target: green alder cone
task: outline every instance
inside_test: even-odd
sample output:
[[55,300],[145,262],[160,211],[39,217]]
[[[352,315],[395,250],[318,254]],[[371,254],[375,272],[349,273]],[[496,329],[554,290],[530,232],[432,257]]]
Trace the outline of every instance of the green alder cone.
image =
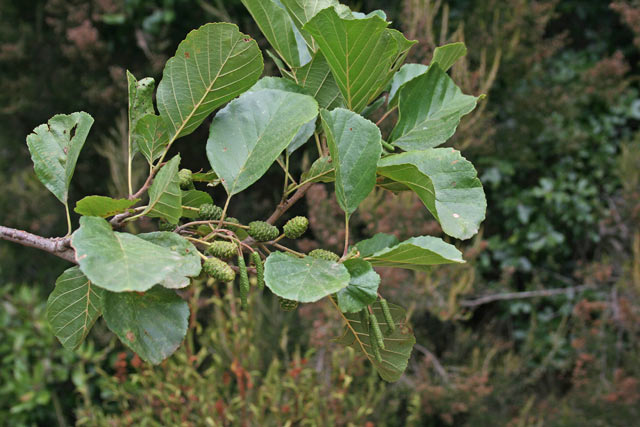
[[193,186],[193,182],[192,171],[188,169],[181,169],[178,174],[180,188],[183,190],[188,190],[192,188]]
[[158,226],[159,231],[169,232],[173,232],[175,230],[176,226],[177,225],[170,224],[169,222],[163,221],[159,221]]
[[202,204],[199,209],[199,217],[203,220],[219,220],[222,215],[223,209],[216,205],[212,204]]
[[224,241],[215,241],[207,248],[206,253],[215,257],[226,259],[233,257],[237,252],[237,247],[235,243]]
[[203,265],[203,270],[206,274],[215,279],[224,282],[232,282],[235,278],[235,273],[231,267],[223,261],[218,258],[213,257],[205,261]]
[[283,231],[286,237],[290,239],[296,239],[300,237],[305,233],[307,229],[309,224],[309,220],[305,217],[301,216],[296,216],[288,221],[283,227]]
[[[236,227],[232,225],[225,225],[223,228],[227,229],[235,233],[237,233],[237,232],[242,229],[240,227]],[[240,222],[237,218],[231,217],[226,217],[224,220],[225,222],[230,223],[236,224],[240,224]]]
[[335,262],[339,261],[340,257],[336,254],[330,251],[322,249],[316,249],[311,251],[308,255],[312,257],[329,261],[335,261]]
[[249,224],[248,234],[258,242],[264,242],[273,240],[277,238],[280,233],[277,227],[274,226],[263,221],[254,221]]
[[279,299],[279,303],[282,310],[285,311],[290,312],[296,310],[299,304],[298,301],[291,300],[280,297],[278,297]]

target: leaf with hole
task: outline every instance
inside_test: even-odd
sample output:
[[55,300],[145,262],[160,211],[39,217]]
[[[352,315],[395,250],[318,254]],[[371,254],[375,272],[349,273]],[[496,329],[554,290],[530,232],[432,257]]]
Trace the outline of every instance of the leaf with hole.
[[157,286],[144,293],[130,292],[115,293],[111,292],[105,292],[103,314],[108,327],[115,333],[122,342],[147,362],[154,364],[158,364],[175,352],[178,348],[186,335],[188,325],[189,309],[187,302],[178,296],[174,291]]
[[416,341],[413,332],[407,323],[405,310],[401,307],[394,304],[389,304],[390,311],[396,326],[394,332],[389,331],[382,309],[379,304],[375,304],[371,307],[383,334],[385,349],[379,349],[383,362],[377,362],[371,349],[369,329],[361,323],[359,313],[344,313],[344,319],[347,324],[343,335],[335,340],[337,342],[349,346],[367,357],[383,380],[390,382],[397,381],[406,369],[411,352]]
[[365,199],[375,186],[376,176],[376,166],[382,152],[380,129],[374,123],[351,111],[344,109],[336,109],[330,112],[326,110],[321,110],[322,125],[327,137],[327,141],[335,169],[336,182],[335,184],[337,200],[342,209],[349,215],[355,211],[360,203]]
[[484,219],[486,210],[486,200],[482,185],[472,164],[461,156],[460,152],[450,148],[438,148],[422,151],[414,151],[388,156],[380,160],[378,167],[379,174],[405,186],[415,192],[431,213],[440,223],[444,232],[449,235],[461,239],[468,239],[478,232],[480,224]]
[[103,300],[105,291],[91,283],[78,267],[74,266],[61,274],[56,281],[54,289],[47,300],[46,317],[56,336],[65,348],[74,349],[78,348],[85,339],[96,320],[102,313]]
[[154,244],[134,235],[127,233],[113,232],[109,223],[101,217],[80,217],[80,227],[72,236],[71,245],[76,251],[76,259],[82,272],[97,286],[114,292],[137,291],[145,291],[164,280],[188,262],[182,255],[164,247]]
[[345,260],[344,265],[347,269],[350,275],[349,285],[337,292],[337,297],[338,305],[342,312],[356,313],[376,301],[378,287],[380,283],[380,277],[374,270],[370,263],[358,258]]
[[79,155],[83,147],[94,120],[90,115],[84,112],[77,112],[69,115],[55,115],[48,122],[35,128],[32,134],[27,136],[27,142],[36,175],[45,186],[51,192],[67,207],[68,201],[68,193],[69,187]]
[[139,150],[139,145],[140,135],[134,132],[140,119],[147,115],[154,115],[155,111],[153,105],[153,92],[155,88],[155,80],[150,77],[144,78],[138,81],[128,69],[126,72],[128,87],[128,129],[129,157],[131,160]]
[[236,25],[225,23],[208,23],[189,33],[185,40],[180,43],[175,55],[167,61],[156,95],[159,112],[167,128],[170,142],[177,138],[190,134],[217,108],[249,89],[259,78],[263,70],[263,58],[255,40],[248,36],[239,32]]
[[313,98],[307,95],[272,89],[264,89],[246,93],[230,103],[216,114],[211,125],[209,138],[207,142],[207,156],[213,169],[221,179],[228,194],[233,195],[242,191],[258,180],[291,142],[303,125],[316,117],[318,113],[317,104]]
[[312,257],[297,258],[281,252],[272,252],[265,262],[265,283],[273,293],[283,298],[305,303],[317,301],[348,286],[350,277],[348,271],[344,265],[336,262]]

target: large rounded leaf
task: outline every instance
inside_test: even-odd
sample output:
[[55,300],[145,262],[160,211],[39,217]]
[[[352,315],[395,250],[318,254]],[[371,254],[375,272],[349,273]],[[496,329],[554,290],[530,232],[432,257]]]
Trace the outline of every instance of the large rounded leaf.
[[246,93],[230,103],[215,116],[211,125],[209,138],[207,144],[207,155],[212,168],[220,178],[229,195],[237,194],[258,180],[292,141],[302,126],[315,118],[318,113],[317,103],[311,96],[274,89],[264,89]]
[[345,265],[330,261],[311,257],[299,258],[290,256],[281,252],[273,252],[267,259],[265,265],[265,283],[274,294],[284,298],[301,302],[313,302],[338,291],[348,286],[350,277]]
[[145,293],[129,292],[120,293],[106,292],[103,309],[103,314],[108,327],[118,336],[121,341],[135,352],[144,360],[153,364],[158,364],[175,352],[185,337],[187,330],[189,314],[188,304],[173,291],[157,286]]
[[158,110],[167,127],[170,141],[193,132],[209,114],[219,107],[250,88],[259,78],[263,69],[263,59],[256,42],[250,37],[239,32],[238,27],[227,23],[210,23],[190,32],[184,41],[180,43],[174,57],[168,60],[163,71],[163,77],[158,87],[157,94]]
[[380,267],[392,267],[410,269],[420,271],[428,271],[430,266],[443,264],[456,263],[464,263],[461,252],[454,246],[445,242],[439,238],[431,236],[414,237],[394,245],[377,251],[373,254],[365,257],[372,265]]
[[74,232],[71,243],[76,252],[76,258],[83,273],[94,283],[98,286],[114,292],[133,291],[144,291],[161,282],[190,261],[183,256],[167,248],[154,244],[136,236],[128,233],[113,232],[108,222],[102,218],[94,217],[80,217],[80,228]]

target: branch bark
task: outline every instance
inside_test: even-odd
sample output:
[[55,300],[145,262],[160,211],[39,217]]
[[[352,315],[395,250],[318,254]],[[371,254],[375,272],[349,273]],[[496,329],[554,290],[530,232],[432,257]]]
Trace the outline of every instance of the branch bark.
[[578,293],[589,288],[592,286],[586,285],[553,289],[548,289],[533,291],[519,292],[505,293],[490,295],[470,300],[464,300],[460,302],[460,306],[465,307],[475,307],[497,301],[506,300],[522,299],[540,297],[545,297],[557,295]]
[[25,231],[7,227],[0,226],[0,239],[20,244],[24,246],[32,247],[49,253],[72,263],[77,264],[75,257],[75,252],[70,244],[71,240],[70,237],[60,238],[47,238],[30,233]]

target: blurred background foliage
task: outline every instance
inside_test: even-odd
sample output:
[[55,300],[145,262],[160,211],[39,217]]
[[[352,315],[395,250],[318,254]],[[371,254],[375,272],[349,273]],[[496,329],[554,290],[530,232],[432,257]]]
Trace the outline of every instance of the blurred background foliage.
[[[429,63],[434,47],[452,41],[465,41],[470,53],[450,71],[465,93],[489,95],[476,111],[465,118],[451,142],[477,165],[489,202],[487,218],[479,236],[461,245],[468,263],[462,267],[441,267],[427,274],[380,269],[385,297],[408,308],[418,341],[405,376],[395,384],[385,384],[360,357],[330,341],[341,332],[341,323],[322,303],[304,305],[295,313],[282,313],[271,296],[254,294],[249,312],[237,312],[233,291],[197,284],[185,295],[193,310],[187,341],[176,355],[158,367],[150,367],[118,343],[99,322],[80,352],[70,353],[59,346],[44,318],[45,299],[65,264],[48,255],[0,241],[0,419],[13,425],[390,425],[627,426],[636,424],[640,413],[640,19],[640,1],[506,0],[366,0],[346,2],[356,10],[385,9],[394,25],[419,42],[408,61]],[[205,22],[231,21],[268,46],[238,0],[33,0],[20,2],[0,0],[0,180],[0,223],[48,236],[64,234],[64,211],[35,178],[24,140],[33,128],[55,114],[86,110],[97,119],[78,166],[71,199],[90,194],[123,195],[126,94],[124,71],[160,79],[163,65],[187,32]],[[381,231],[403,236],[441,233],[418,199],[379,191],[368,198],[353,223],[357,240]],[[318,184],[292,213],[309,215],[313,232],[299,243],[301,250],[338,247],[342,240],[341,215],[329,186]],[[280,176],[275,168],[254,190],[239,198],[231,214],[245,221],[264,217],[279,198]],[[185,166],[195,170],[208,167],[203,151],[207,125],[179,145]],[[304,166],[310,159],[300,152],[293,163]]]

